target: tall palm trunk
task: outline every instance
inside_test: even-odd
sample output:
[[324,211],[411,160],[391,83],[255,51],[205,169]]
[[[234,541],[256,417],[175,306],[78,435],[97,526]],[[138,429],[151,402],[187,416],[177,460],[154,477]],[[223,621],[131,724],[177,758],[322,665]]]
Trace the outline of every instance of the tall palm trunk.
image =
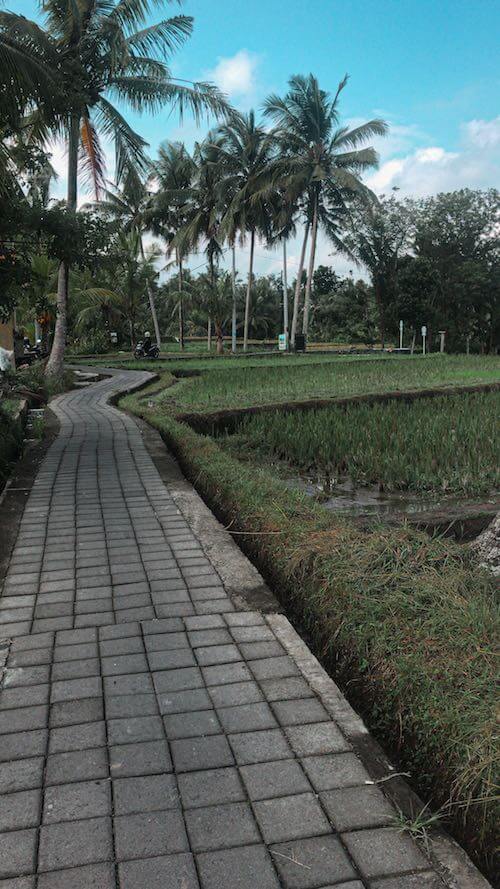
[[244,329],[244,335],[243,350],[247,352],[248,346],[248,341],[249,323],[251,299],[254,257],[255,239],[255,230],[252,228],[250,243],[250,254],[248,280],[247,286],[245,306]]
[[236,264],[235,245],[233,242],[232,247],[232,268],[231,272],[232,294],[232,352],[236,354],[237,348],[237,309],[236,286]]
[[[69,263],[62,259],[58,272],[55,331],[50,355],[45,371],[46,376],[57,377],[62,377],[67,337],[67,318],[69,275]],[[78,154],[79,142],[80,117],[78,113],[72,113],[70,121],[68,144],[68,168],[67,205],[68,211],[73,214],[76,210],[77,200]]]
[[[157,316],[153,290],[150,282],[147,278],[146,285],[150,309],[155,333],[155,338],[159,350],[161,347],[161,336]],[[145,254],[143,245],[142,234],[143,233],[139,232],[139,243],[141,258],[144,263],[145,261]]]
[[286,343],[286,348],[288,351],[289,345],[289,322],[288,299],[287,270],[287,261],[286,238],[284,238],[283,241],[283,326]]
[[[210,353],[212,342],[212,319],[209,313],[207,324],[207,349]],[[209,258],[210,280],[212,289],[215,285],[215,278],[214,259],[212,253],[210,253]]]
[[216,350],[218,355],[223,354],[224,350],[224,343],[223,336],[222,325],[219,318],[215,317],[214,322],[216,341]]
[[381,347],[383,350],[385,347],[385,317],[384,294],[384,289],[382,281],[378,275],[375,277],[374,284],[375,300],[377,307],[379,318],[379,327]]
[[181,253],[177,247],[178,275],[179,296],[178,307],[179,333],[179,347],[182,352],[184,349],[184,319],[183,296],[183,266]]
[[318,197],[316,193],[314,200],[313,215],[311,235],[311,246],[305,294],[302,331],[305,336],[307,336],[308,330],[310,305],[314,270],[316,246],[317,242],[318,222]]
[[304,236],[299,261],[294,298],[291,333],[291,344],[293,348],[295,345],[295,340],[297,329],[301,286],[302,284],[302,275],[304,264],[310,225],[309,221],[307,220],[304,231]]

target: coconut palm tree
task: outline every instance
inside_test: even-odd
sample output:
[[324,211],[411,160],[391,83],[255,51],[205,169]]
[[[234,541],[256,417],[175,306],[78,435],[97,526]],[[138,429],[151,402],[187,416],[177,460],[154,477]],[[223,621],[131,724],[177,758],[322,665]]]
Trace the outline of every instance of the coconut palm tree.
[[[318,231],[320,224],[334,244],[339,244],[339,214],[347,212],[346,203],[352,195],[360,196],[367,201],[375,198],[359,178],[361,174],[377,164],[377,154],[372,147],[361,147],[369,138],[386,134],[387,126],[384,121],[376,119],[351,129],[338,126],[339,116],[338,105],[340,95],[347,83],[347,75],[340,83],[334,96],[321,89],[316,78],[311,73],[308,77],[296,75],[289,80],[289,90],[283,98],[276,95],[269,96],[264,104],[264,113],[275,125],[275,136],[281,148],[281,155],[274,165],[274,177],[287,183],[288,187],[302,194],[304,203],[304,237],[297,276],[299,288],[305,260],[307,242],[310,237],[310,249],[303,314],[303,333],[307,335],[312,284],[313,278]],[[295,339],[298,305],[298,291],[294,303],[294,321],[292,325],[292,343]]]
[[[174,81],[166,64],[173,52],[192,33],[192,18],[177,16],[148,25],[154,4],[153,0],[50,0],[44,0],[42,8],[44,14],[46,43],[55,57],[58,77],[65,85],[65,112],[59,128],[64,133],[68,147],[68,211],[74,212],[77,205],[77,186],[79,170],[91,178],[97,194],[103,183],[105,161],[99,137],[113,140],[115,146],[116,162],[115,181],[120,182],[127,167],[134,166],[140,170],[145,168],[144,150],[145,142],[130,126],[114,102],[126,103],[135,111],[156,111],[166,103],[182,112],[188,107],[196,117],[208,110],[218,114],[227,111],[226,103],[216,88],[205,84],[186,85]],[[45,371],[52,376],[61,373],[66,340],[69,266],[63,261],[59,269],[56,327],[51,355]],[[37,25],[20,16],[4,12],[1,19],[2,33],[17,46],[25,46]]]
[[[134,167],[128,167],[124,175],[122,186],[110,184],[104,190],[103,197],[99,201],[89,205],[94,209],[121,222],[123,232],[137,232],[139,249],[142,261],[146,259],[144,247],[143,236],[149,227],[151,195],[147,187],[147,182]],[[148,278],[146,283],[149,303],[157,345],[161,349],[161,338],[156,309],[153,289]]]
[[181,245],[172,246],[176,232],[185,224],[189,216],[189,199],[196,171],[196,163],[181,142],[164,142],[160,147],[153,174],[159,186],[152,203],[150,214],[152,218],[154,231],[162,235],[166,242],[168,255],[174,250],[178,271],[178,298],[177,307],[179,323],[179,349],[184,350],[184,271],[183,267],[184,255]]
[[243,245],[248,234],[250,239],[250,250],[245,309],[243,350],[247,351],[251,300],[252,295],[255,242],[257,234],[270,240],[272,227],[269,196],[265,188],[271,161],[274,155],[275,145],[273,134],[256,124],[254,111],[247,114],[235,114],[213,133],[213,145],[221,183],[221,194],[223,202],[227,207],[222,224],[222,231],[233,245],[237,235]]
[[214,281],[208,274],[200,276],[197,283],[197,288],[202,306],[213,321],[215,333],[217,354],[222,354],[224,350],[223,334],[225,322],[230,317],[233,295],[233,288],[231,275],[226,272],[216,273]]

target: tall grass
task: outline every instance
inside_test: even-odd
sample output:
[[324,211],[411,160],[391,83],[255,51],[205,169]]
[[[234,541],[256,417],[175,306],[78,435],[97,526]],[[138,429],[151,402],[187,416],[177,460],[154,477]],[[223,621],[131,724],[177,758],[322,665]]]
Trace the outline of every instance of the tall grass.
[[234,443],[248,455],[249,449],[275,457],[303,470],[316,469],[335,477],[349,476],[356,484],[383,484],[386,489],[402,489],[473,495],[485,494],[500,484],[500,391],[415,400],[333,407],[313,411],[246,415],[239,423]]

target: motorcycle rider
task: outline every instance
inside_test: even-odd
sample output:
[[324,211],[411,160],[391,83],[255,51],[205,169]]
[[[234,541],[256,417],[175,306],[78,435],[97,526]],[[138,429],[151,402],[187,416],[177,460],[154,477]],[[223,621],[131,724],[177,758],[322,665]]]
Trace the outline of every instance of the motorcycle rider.
[[145,334],[143,342],[143,350],[145,355],[148,355],[152,346],[152,340],[151,335],[149,331],[146,331]]

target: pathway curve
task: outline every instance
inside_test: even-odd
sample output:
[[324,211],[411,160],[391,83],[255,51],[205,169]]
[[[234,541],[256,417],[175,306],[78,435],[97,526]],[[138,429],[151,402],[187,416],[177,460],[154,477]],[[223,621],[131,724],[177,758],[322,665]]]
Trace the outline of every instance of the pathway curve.
[[390,827],[395,813],[380,789],[374,786],[344,734],[301,671],[293,631],[278,632],[284,620],[235,609],[218,574],[161,479],[134,421],[106,403],[111,394],[148,378],[146,373],[118,373],[90,388],[66,394],[51,403],[61,422],[61,431],[48,452],[29,495],[0,601],[0,644],[5,664],[0,700],[0,889],[341,889],[437,889],[444,886],[412,839]]

